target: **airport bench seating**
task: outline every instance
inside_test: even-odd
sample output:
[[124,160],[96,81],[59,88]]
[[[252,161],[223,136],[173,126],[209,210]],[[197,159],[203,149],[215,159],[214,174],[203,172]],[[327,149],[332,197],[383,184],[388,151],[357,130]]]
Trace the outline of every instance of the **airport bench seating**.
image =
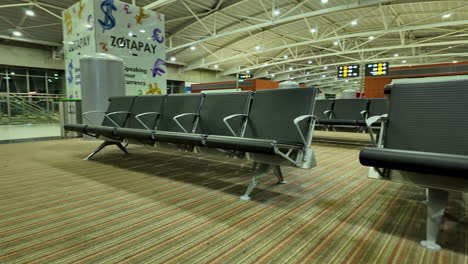
[[[101,126],[72,124],[63,126],[67,130],[80,132],[106,140],[98,148],[85,159],[90,158],[106,146],[115,144],[126,152],[125,147],[120,143],[142,143],[148,145],[170,144],[195,152],[208,150],[233,156],[251,159],[260,164],[242,198],[246,200],[250,199],[250,194],[260,179],[272,166],[279,183],[285,183],[279,166],[285,165],[307,169],[315,166],[315,159],[311,146],[315,119],[313,113],[317,88],[303,88],[299,89],[278,89],[249,92],[194,94],[124,97],[110,97],[110,103]],[[128,119],[126,122],[111,119],[114,115]],[[142,120],[143,115],[147,120]]]
[[371,117],[367,121],[369,126],[374,122],[382,121],[383,125],[378,138],[377,146],[373,148],[364,148],[360,153],[360,161],[362,165],[369,166],[369,177],[375,179],[381,179],[422,186],[427,188],[427,210],[426,239],[420,243],[425,247],[434,250],[440,249],[437,240],[444,212],[448,202],[448,190],[462,192],[468,192],[468,142],[466,138],[468,131],[468,109],[466,105],[468,98],[468,80],[451,81],[424,83],[405,83],[388,85],[385,90],[390,98],[389,114]]

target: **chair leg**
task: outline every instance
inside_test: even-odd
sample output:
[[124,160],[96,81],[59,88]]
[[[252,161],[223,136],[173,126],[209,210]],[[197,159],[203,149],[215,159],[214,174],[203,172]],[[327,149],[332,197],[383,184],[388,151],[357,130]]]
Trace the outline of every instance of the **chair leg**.
[[244,201],[250,200],[250,194],[256,186],[258,183],[261,177],[265,175],[268,171],[270,167],[270,165],[269,164],[261,163],[258,168],[254,175],[251,179],[251,181],[245,192],[240,198],[242,200],[246,200]]
[[441,246],[437,244],[437,239],[440,229],[444,213],[448,203],[448,192],[443,190],[427,188],[427,212],[426,235],[426,239],[420,242],[423,247],[430,250],[437,251],[441,249]]
[[119,142],[118,143],[114,143],[126,154],[129,154],[127,150],[126,151],[126,147],[128,146],[128,143],[125,147]]
[[275,165],[274,167],[273,165],[273,170],[275,174],[278,179],[278,184],[284,184],[288,183],[284,180],[280,165]]
[[108,146],[114,144],[113,142],[105,141],[95,150],[95,151],[91,153],[85,158],[82,160],[88,160],[103,149]]

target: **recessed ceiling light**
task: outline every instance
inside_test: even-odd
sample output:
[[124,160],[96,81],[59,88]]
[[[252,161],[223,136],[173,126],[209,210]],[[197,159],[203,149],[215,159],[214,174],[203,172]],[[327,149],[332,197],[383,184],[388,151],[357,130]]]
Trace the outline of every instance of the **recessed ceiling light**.
[[14,36],[22,36],[22,33],[18,31],[14,31],[12,32]]
[[170,61],[176,61],[176,58],[174,57],[170,57]]
[[293,67],[289,67],[289,71],[292,71],[293,69]]
[[36,14],[31,10],[27,10],[26,9],[25,14],[29,16],[33,16]]
[[256,46],[255,47],[256,50],[260,50],[261,47],[258,45]]
[[325,78],[326,76],[327,75],[322,75],[322,78]]
[[246,70],[247,75],[249,72],[250,74],[250,70]]
[[197,49],[196,48],[195,46],[191,46],[190,49],[191,50],[193,51]]
[[352,22],[351,20],[351,25],[357,25],[358,23],[358,21],[357,20],[353,20]]
[[328,69],[328,66],[324,66],[324,69]]
[[400,62],[405,63],[408,61],[404,60]]
[[273,13],[273,15],[279,15],[280,14],[280,10],[274,10]]
[[449,13],[445,14],[442,16],[444,18],[448,18],[452,16],[450,15],[452,14]]
[[339,43],[339,41],[335,41],[334,43],[333,41],[333,45],[337,46]]
[[324,4],[328,3],[328,0],[321,0],[321,3]]
[[369,36],[368,40],[369,39],[370,40],[374,40],[376,38],[373,36]]
[[398,54],[394,54],[394,57],[398,57],[400,55]]
[[216,69],[218,69],[220,67],[217,65],[212,66]]
[[450,48],[452,48],[452,46],[447,47]]
[[15,72],[11,72],[10,75],[15,75]]
[[312,28],[311,27],[310,32],[314,33],[318,30],[316,28]]
[[459,62],[455,60],[454,62],[453,60],[453,63],[457,63]]
[[314,61],[310,60],[309,59],[308,64],[312,64],[313,62]]
[[288,57],[288,55],[284,55],[283,58],[287,59]]
[[275,77],[275,74],[271,74],[271,77]]

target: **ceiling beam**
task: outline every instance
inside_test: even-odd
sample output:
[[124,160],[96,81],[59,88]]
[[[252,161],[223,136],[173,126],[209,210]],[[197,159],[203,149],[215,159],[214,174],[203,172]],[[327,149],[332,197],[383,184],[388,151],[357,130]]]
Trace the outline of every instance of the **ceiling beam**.
[[145,9],[151,10],[152,9],[156,9],[162,7],[163,7],[177,1],[178,0],[158,0],[143,7]]
[[253,30],[294,21],[309,17],[320,16],[334,13],[339,12],[362,8],[391,2],[396,0],[364,0],[357,3],[347,4],[333,7],[329,8],[325,8],[320,10],[308,12],[287,17],[276,19],[266,22],[244,27],[228,31],[203,38],[202,39],[186,43],[180,45],[169,49],[166,51],[168,52],[187,47],[200,43],[214,39]]
[[5,35],[0,35],[0,39],[10,40],[22,42],[37,44],[49,46],[61,47],[62,45],[62,43],[51,42],[47,41],[37,40],[25,38],[18,38]]

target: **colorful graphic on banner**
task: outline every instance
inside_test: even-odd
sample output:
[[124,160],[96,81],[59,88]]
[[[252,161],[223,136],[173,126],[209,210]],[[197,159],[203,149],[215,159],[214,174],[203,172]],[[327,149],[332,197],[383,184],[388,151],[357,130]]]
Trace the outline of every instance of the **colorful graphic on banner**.
[[[66,81],[67,87],[67,97],[72,96],[78,98],[81,93],[79,60],[84,55],[91,55],[97,53],[105,53],[117,56],[124,61],[124,71],[126,91],[127,95],[145,94],[149,89],[157,92],[156,87],[162,93],[166,93],[166,80],[167,68],[166,68],[164,15],[116,0],[81,0],[63,12],[64,22],[63,26],[64,36],[64,49],[67,80],[73,78],[71,82]],[[84,6],[81,11],[82,20],[78,16],[72,15],[67,19],[66,13],[72,14],[74,8],[79,14],[80,6]],[[68,66],[72,60],[73,69],[68,70]],[[67,34],[69,28],[71,34]]]
[[70,61],[68,65],[68,76],[67,80],[69,84],[72,84],[73,82],[74,77],[73,70],[74,69],[73,64],[73,60],[70,60]]
[[64,14],[64,21],[66,25],[66,29],[67,35],[70,35],[72,33],[73,29],[73,24],[72,20],[71,15],[67,10]]
[[105,16],[104,21],[103,21],[99,19],[98,21],[102,28],[104,33],[105,30],[109,30],[115,27],[116,23],[116,21],[112,13],[113,11],[117,11],[117,7],[114,4],[114,0],[105,0],[101,3],[100,7]]
[[154,83],[154,87],[152,84],[149,84],[149,88],[147,92],[146,91],[146,95],[162,94],[162,92],[159,88],[157,84],[158,83]]
[[149,18],[151,16],[148,14],[143,13],[146,11],[142,8],[139,9],[139,14],[136,16],[135,17],[136,23],[142,25],[143,25],[143,19]]
[[160,67],[162,66],[166,66],[166,62],[163,60],[159,58],[155,61],[155,62],[152,69],[151,68],[152,73],[152,77],[161,76],[162,76],[162,73],[165,73],[165,70]]
[[158,28],[156,28],[153,30],[153,34],[152,39],[157,42],[161,44],[162,43],[163,43],[165,39],[164,40],[164,36],[165,35],[161,36],[162,31]]
[[81,19],[82,13],[85,7],[85,4],[83,4],[82,0],[80,0],[79,3],[79,5],[78,18]]

